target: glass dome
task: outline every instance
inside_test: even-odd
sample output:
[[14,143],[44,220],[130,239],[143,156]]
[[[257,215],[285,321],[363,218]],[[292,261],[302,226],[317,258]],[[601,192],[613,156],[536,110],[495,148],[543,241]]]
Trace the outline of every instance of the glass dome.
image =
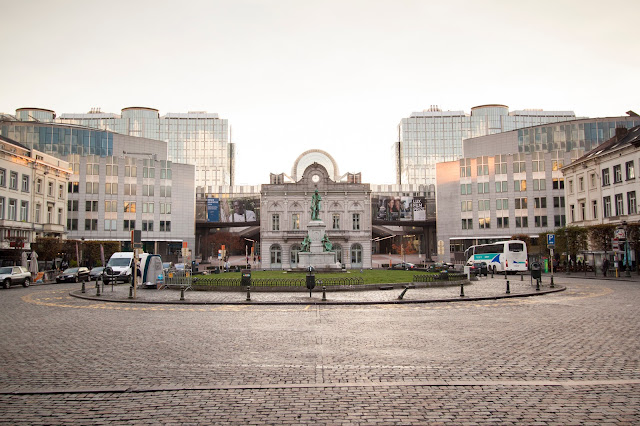
[[331,155],[324,151],[316,149],[312,149],[305,152],[298,157],[295,162],[292,169],[291,176],[294,181],[299,181],[302,177],[306,168],[315,163],[322,165],[327,171],[332,180],[339,181],[340,177],[337,163],[332,157]]

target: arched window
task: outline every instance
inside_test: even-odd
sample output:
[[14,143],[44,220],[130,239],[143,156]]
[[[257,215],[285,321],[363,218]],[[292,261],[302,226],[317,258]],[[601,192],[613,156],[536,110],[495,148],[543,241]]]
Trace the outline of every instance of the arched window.
[[340,244],[333,244],[333,251],[335,251],[336,255],[336,260],[338,263],[342,263],[342,248]]
[[271,269],[281,269],[282,267],[282,253],[280,245],[276,244],[275,244],[270,247],[270,259]]
[[359,244],[353,244],[351,247],[351,266],[354,268],[358,268],[362,267],[362,246]]
[[298,255],[301,249],[301,247],[299,244],[295,244],[291,246],[290,253],[290,266],[293,267],[297,267],[297,266],[299,262],[299,257]]

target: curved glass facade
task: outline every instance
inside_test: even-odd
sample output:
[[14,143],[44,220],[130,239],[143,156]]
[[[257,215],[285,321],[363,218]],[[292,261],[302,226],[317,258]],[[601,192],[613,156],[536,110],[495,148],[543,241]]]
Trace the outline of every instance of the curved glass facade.
[[16,118],[21,121],[29,121],[52,122],[55,117],[55,112],[50,110],[43,109],[37,108],[22,108],[16,110]]
[[429,185],[436,183],[436,163],[459,160],[462,156],[462,141],[469,138],[493,134],[541,124],[575,120],[575,114],[570,111],[516,111],[509,113],[508,107],[501,105],[484,105],[473,108],[470,116],[461,111],[446,111],[434,110],[415,112],[408,118],[403,118],[398,126],[399,142],[394,145],[396,161],[396,183],[403,184]]
[[66,127],[35,125],[29,125],[25,124],[3,124],[0,128],[1,135],[14,140],[30,148],[59,157],[64,157],[74,153],[81,156],[96,155],[103,157],[113,155],[113,134],[105,131],[85,129],[78,129]]
[[292,178],[296,181],[300,180],[308,167],[314,163],[317,163],[321,165],[325,168],[332,179],[337,181],[339,178],[339,172],[337,164],[333,158],[327,153],[321,150],[310,150],[300,155],[295,162],[292,172]]
[[588,122],[569,123],[535,127],[518,130],[518,152],[543,152],[583,150],[585,152],[589,151],[601,143],[606,141],[615,136],[615,127],[624,127],[629,128],[640,125],[640,118],[631,119],[625,120],[595,120]]

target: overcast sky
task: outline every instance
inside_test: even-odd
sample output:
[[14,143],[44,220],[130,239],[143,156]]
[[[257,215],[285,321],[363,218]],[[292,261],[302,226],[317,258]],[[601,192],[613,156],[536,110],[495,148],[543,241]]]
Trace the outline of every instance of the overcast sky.
[[438,104],[442,109],[470,111],[473,106],[497,102],[515,109],[572,110],[581,117],[623,116],[630,109],[640,113],[640,59],[635,19],[640,12],[640,1],[445,1],[303,1],[210,1],[0,1],[2,16],[3,61],[0,65],[0,112],[13,113],[19,107],[41,107],[61,113],[85,113],[95,106],[113,114],[130,105],[157,108],[162,116],[168,112],[209,111],[229,120],[236,145],[236,184],[268,183],[269,173],[289,172],[297,156],[309,149],[324,149],[335,158],[342,173],[362,171],[365,183],[395,183],[391,145],[397,138],[397,125],[403,117]]

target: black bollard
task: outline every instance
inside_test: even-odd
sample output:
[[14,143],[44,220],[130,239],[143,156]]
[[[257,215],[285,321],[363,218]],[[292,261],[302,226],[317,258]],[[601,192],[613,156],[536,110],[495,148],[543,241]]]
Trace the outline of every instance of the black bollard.
[[82,287],[81,292],[84,293],[86,292],[85,286],[85,282],[83,280],[82,285]]
[[465,297],[464,292],[464,283],[461,283],[460,290],[460,297]]
[[128,298],[131,299],[133,299],[133,287],[130,287],[129,290],[129,294]]
[[494,278],[494,275],[495,267],[494,267],[491,272],[491,277]]
[[101,294],[100,293],[100,287],[98,283],[96,281],[96,295],[98,298]]
[[555,277],[551,276],[550,283],[550,288],[554,288],[554,278]]
[[506,285],[506,294],[510,294],[510,289],[509,280],[507,280]]
[[402,300],[404,296],[408,289],[408,286],[405,286],[405,287],[401,294],[399,295],[398,300]]
[[521,281],[523,281],[523,274],[519,275],[521,276]]
[[184,287],[181,287],[181,293],[180,300],[183,301],[185,300],[185,292]]
[[326,286],[323,286],[322,288],[323,292],[322,301],[326,301],[327,300],[326,297]]
[[250,301],[251,300],[250,293],[250,286],[247,286],[246,288],[247,292],[246,301]]
[[505,268],[504,275],[505,281],[507,278],[507,272]]

